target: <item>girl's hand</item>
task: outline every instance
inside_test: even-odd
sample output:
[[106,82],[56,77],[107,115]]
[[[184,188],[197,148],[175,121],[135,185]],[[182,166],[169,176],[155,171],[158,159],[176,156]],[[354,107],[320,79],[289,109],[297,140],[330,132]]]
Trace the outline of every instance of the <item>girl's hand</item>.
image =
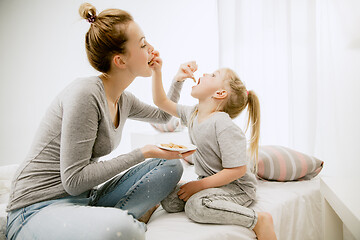
[[175,74],[175,79],[178,81],[183,81],[187,78],[192,78],[195,80],[193,72],[197,71],[198,67],[196,63],[196,61],[191,61],[180,65],[180,67],[176,75]]
[[153,59],[151,60],[150,67],[154,72],[160,72],[161,70],[162,64],[162,60],[159,55],[159,52],[158,51],[154,51],[152,52],[153,56]]
[[197,181],[191,181],[181,186],[180,189],[177,194],[178,194],[179,198],[183,200],[183,201],[187,201],[192,195],[204,189],[205,189],[202,183],[203,182]]
[[171,159],[177,159],[184,158],[193,154],[196,150],[189,151],[185,153],[181,153],[176,151],[170,151],[162,149],[154,145],[147,145],[142,148],[141,149],[142,152],[145,158],[158,158],[170,160]]

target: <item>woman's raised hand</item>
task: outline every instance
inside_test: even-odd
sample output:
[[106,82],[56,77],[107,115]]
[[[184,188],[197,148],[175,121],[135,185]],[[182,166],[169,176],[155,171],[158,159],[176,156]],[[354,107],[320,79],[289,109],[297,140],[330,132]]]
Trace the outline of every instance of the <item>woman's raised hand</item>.
[[176,75],[175,74],[175,79],[178,81],[183,81],[188,78],[191,78],[195,80],[194,73],[196,70],[197,72],[198,67],[196,63],[196,61],[192,61],[188,62],[181,64],[179,69]]
[[175,151],[170,151],[162,149],[154,145],[147,145],[143,147],[142,146],[141,150],[145,158],[158,158],[170,160],[171,159],[177,159],[184,158],[193,154],[196,150],[189,151],[184,153],[182,153]]

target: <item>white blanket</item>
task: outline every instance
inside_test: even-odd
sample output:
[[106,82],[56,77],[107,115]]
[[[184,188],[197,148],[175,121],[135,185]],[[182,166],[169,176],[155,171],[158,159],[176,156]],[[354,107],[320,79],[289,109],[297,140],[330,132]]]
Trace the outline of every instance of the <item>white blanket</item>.
[[[258,211],[265,211],[272,214],[274,222],[276,235],[279,240],[302,240],[321,239],[322,234],[321,211],[321,197],[319,187],[319,178],[307,181],[291,182],[271,182],[259,181],[257,192],[257,202],[250,207]],[[241,226],[229,225],[199,224],[189,220],[183,212],[170,214],[159,207],[152,216],[148,224],[148,228],[146,235],[146,240],[160,240],[164,239],[181,240],[191,240],[246,239],[256,239],[254,232]],[[183,180],[191,180],[196,178],[194,173],[192,167],[184,165],[185,169]]]

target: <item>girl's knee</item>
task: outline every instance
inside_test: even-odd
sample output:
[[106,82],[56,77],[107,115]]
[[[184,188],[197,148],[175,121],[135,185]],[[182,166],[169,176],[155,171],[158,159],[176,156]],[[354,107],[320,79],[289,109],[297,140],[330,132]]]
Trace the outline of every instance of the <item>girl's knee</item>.
[[184,211],[185,202],[183,200],[179,199],[177,192],[180,190],[180,186],[183,184],[178,184],[174,189],[166,198],[161,201],[161,204],[164,210],[170,213],[174,213]]
[[207,222],[204,220],[206,208],[203,203],[203,199],[201,198],[195,197],[193,196],[189,198],[185,205],[185,213],[189,219],[190,219],[196,222]]

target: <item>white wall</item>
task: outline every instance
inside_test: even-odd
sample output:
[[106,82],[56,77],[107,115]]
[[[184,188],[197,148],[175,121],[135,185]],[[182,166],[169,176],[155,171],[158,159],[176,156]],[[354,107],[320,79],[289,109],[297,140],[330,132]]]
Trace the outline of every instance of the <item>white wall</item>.
[[[46,0],[0,0],[0,72],[1,76],[0,85],[0,165],[21,162],[28,151],[38,125],[46,109],[56,94],[74,79],[78,77],[93,75],[99,73],[92,69],[87,60],[84,48],[84,36],[90,25],[85,21],[81,19],[78,13],[78,8],[83,1],[77,0],[52,1]],[[170,86],[169,82],[181,63],[191,60],[197,60],[200,72],[212,71],[218,67],[217,15],[215,0],[180,1],[146,0],[135,0],[131,1],[117,0],[92,0],[91,3],[100,11],[107,8],[120,8],[130,12],[142,28],[148,40],[155,48],[159,50],[164,62],[163,71],[165,89]],[[128,89],[144,101],[151,102],[151,78],[138,78]],[[130,132],[135,130],[151,128],[149,124],[130,121],[126,124],[124,135],[116,154],[130,150]],[[181,102],[188,104],[196,103],[189,95],[191,83],[187,82],[184,86]]]

